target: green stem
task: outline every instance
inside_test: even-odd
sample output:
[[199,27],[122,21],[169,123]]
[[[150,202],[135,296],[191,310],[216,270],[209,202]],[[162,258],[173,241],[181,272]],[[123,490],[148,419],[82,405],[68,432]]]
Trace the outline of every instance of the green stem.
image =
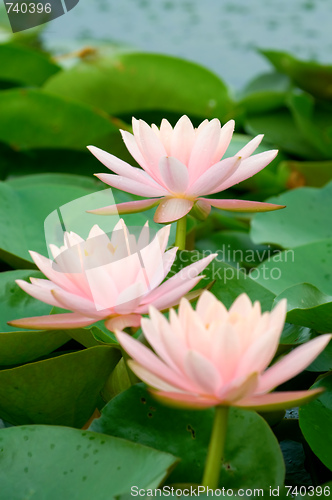
[[209,445],[208,451],[202,483],[203,486],[208,487],[214,490],[218,488],[221,464],[224,458],[224,450],[226,437],[227,423],[229,408],[224,406],[217,406],[215,409],[215,413],[213,427]]
[[178,220],[177,223],[176,231],[175,246],[179,248],[179,250],[185,250],[186,244],[186,234],[187,216],[184,216],[184,217]]

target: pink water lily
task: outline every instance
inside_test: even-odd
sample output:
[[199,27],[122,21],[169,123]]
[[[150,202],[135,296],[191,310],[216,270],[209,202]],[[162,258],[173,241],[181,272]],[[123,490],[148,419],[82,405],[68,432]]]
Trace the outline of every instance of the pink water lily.
[[60,248],[49,245],[55,261],[53,261],[35,252],[30,252],[32,258],[37,266],[49,280],[30,278],[31,284],[17,279],[17,284],[30,295],[53,306],[64,308],[74,312],[13,320],[8,323],[16,327],[44,329],[75,328],[86,326],[101,320],[105,320],[105,325],[112,331],[116,328],[124,328],[128,326],[139,326],[142,314],[147,314],[150,303],[161,310],[177,304],[182,296],[191,290],[202,278],[199,274],[212,260],[216,254],[211,255],[184,268],[166,281],[164,281],[175,259],[177,248],[166,250],[170,230],[170,226],[166,226],[159,230],[151,241],[148,225],[143,228],[137,240],[130,232],[122,219],[114,228],[110,239],[96,224],[91,230],[86,241],[74,232],[64,234],[64,246]]
[[206,291],[200,296],[195,312],[185,298],[181,300],[177,316],[174,310],[170,310],[169,321],[153,307],[150,308],[150,319],[143,318],[141,326],[145,336],[155,353],[137,340],[120,331],[115,332],[119,342],[131,357],[129,364],[134,373],[151,387],[154,395],[160,400],[178,406],[188,406],[194,408],[217,406],[234,406],[264,410],[272,410],[300,404],[316,395],[320,390],[285,392],[270,392],[275,388],[304,370],[328,344],[332,335],[322,335],[299,347],[268,368],[277,350],[279,340],[284,324],[286,312],[286,300],[281,300],[271,313],[267,312],[262,314],[259,302],[252,303],[246,294],[240,294],[228,311],[221,302],[216,299],[212,293]]
[[103,215],[125,214],[147,210],[157,205],[154,220],[159,223],[166,223],[176,221],[190,212],[202,219],[208,215],[212,206],[225,210],[247,212],[269,211],[284,208],[283,206],[266,203],[243,200],[205,198],[205,196],[220,192],[254,175],[261,170],[275,158],[277,150],[267,151],[251,156],[261,142],[263,135],[259,135],[252,140],[235,155],[228,158],[222,159],[230,143],[234,129],[234,120],[230,120],[222,128],[218,119],[203,121],[196,130],[187,116],[182,116],[173,129],[167,120],[163,119],[159,130],[154,124],[150,127],[144,120],[132,119],[133,135],[126,131],[120,131],[127,149],[142,169],[134,167],[112,155],[94,146],[88,147],[94,156],[117,175],[101,173],[96,176],[108,185],[133,194],[149,198],[96,209],[91,212]]

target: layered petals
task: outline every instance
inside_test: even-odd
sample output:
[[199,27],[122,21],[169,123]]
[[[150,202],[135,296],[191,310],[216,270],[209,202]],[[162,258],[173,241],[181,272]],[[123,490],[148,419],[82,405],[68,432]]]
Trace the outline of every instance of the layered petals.
[[89,325],[104,319],[106,327],[112,330],[139,326],[142,314],[148,313],[149,305],[154,304],[157,309],[165,309],[178,304],[182,296],[190,291],[201,279],[200,273],[211,261],[215,255],[196,262],[169,279],[165,279],[175,260],[177,248],[167,249],[170,230],[170,226],[163,227],[151,238],[148,223],[143,227],[137,239],[128,229],[122,218],[116,225],[110,237],[96,225],[91,230],[86,241],[73,232],[64,234],[64,245],[59,248],[54,245],[50,247],[55,260],[53,261],[31,251],[32,257],[37,266],[49,279],[39,279],[31,278],[31,284],[17,279],[17,284],[27,293],[38,300],[73,312],[69,313],[15,320],[9,323],[13,326],[38,329],[75,328]]
[[180,407],[203,408],[216,405],[233,406],[270,411],[304,403],[317,395],[321,390],[286,392],[269,392],[274,388],[303,371],[326,346],[331,339],[332,335],[323,335],[294,350],[272,366],[268,367],[276,352],[286,315],[286,300],[280,301],[271,313],[262,313],[259,303],[252,304],[249,298],[244,294],[239,296],[228,311],[210,292],[204,291],[198,300],[196,312],[184,297],[180,302],[178,314],[171,310],[168,320],[152,306],[149,310],[150,319],[145,318],[141,324],[143,332],[154,352],[123,332],[117,330],[116,335],[120,343],[132,358],[129,362],[134,373],[149,385],[154,396],[167,404]]
[[[204,221],[212,206],[226,210],[245,211],[265,211],[283,208],[282,206],[237,200],[205,200],[201,197],[220,192],[254,175],[264,168],[275,158],[277,151],[273,150],[252,155],[262,141],[263,135],[256,136],[233,157],[223,158],[232,139],[235,123],[232,119],[222,127],[218,119],[205,120],[195,129],[187,116],[182,116],[173,128],[167,120],[163,119],[159,128],[154,124],[150,126],[142,120],[132,119],[133,135],[126,131],[121,131],[125,146],[142,169],[133,167],[112,155],[93,146],[88,147],[95,157],[115,174],[96,174],[99,179],[109,185],[127,192],[151,199],[119,204],[117,208],[113,205],[91,211],[103,215],[124,214],[146,210],[158,204],[154,219],[157,223],[166,223],[178,220],[190,212],[196,217]],[[228,204],[219,206],[221,202],[229,202]],[[157,198],[154,203],[153,198]]]

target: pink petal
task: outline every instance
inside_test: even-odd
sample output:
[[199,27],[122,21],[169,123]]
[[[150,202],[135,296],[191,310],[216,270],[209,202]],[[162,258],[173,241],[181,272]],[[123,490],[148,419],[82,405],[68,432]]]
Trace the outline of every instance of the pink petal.
[[115,313],[120,314],[129,314],[134,312],[142,301],[144,293],[145,293],[147,288],[147,284],[140,282],[136,282],[121,292],[117,299],[117,302],[114,308]]
[[195,131],[193,126],[189,118],[185,115],[180,118],[176,124],[172,135],[171,146],[171,151],[170,155],[177,158],[181,162],[187,165],[190,157],[191,152],[195,137]]
[[222,382],[220,374],[214,365],[207,359],[198,352],[193,350],[189,350],[186,354],[184,361],[184,368],[187,375],[189,379],[193,381],[202,390],[199,392],[210,394],[215,394]]
[[[135,136],[127,131],[120,130],[121,135],[124,142],[128,150],[131,155],[142,168],[149,173],[149,169],[147,164],[139,147],[139,146],[136,141]],[[133,121],[135,120],[133,117]]]
[[149,349],[137,340],[122,332],[116,330],[116,336],[120,344],[134,361],[143,366],[148,371],[162,379],[163,381],[172,386],[180,389],[192,391],[194,386],[194,384],[190,381],[185,379],[177,374],[162,361]]
[[154,217],[154,221],[158,223],[167,223],[175,221],[187,215],[193,206],[194,202],[190,200],[183,198],[164,198],[159,205],[155,213]]
[[231,175],[239,167],[241,160],[239,157],[231,157],[217,163],[213,165],[200,176],[189,188],[188,193],[193,196],[201,196],[211,194],[220,191],[219,187],[221,183]]
[[220,133],[220,123],[218,119],[213,119],[198,132],[190,157],[188,166],[191,182],[192,182],[199,178],[212,164],[212,160],[214,157],[219,143]]
[[124,191],[141,196],[150,196],[154,197],[163,196],[169,193],[167,190],[160,186],[153,187],[150,183],[140,182],[118,175],[100,173],[94,175],[97,177],[103,182],[111,186]]
[[159,170],[161,178],[165,186],[170,192],[175,193],[184,193],[188,186],[189,180],[189,176],[187,167],[180,161],[174,157],[162,157],[159,162]]
[[8,324],[15,327],[33,329],[51,330],[62,329],[81,328],[92,324],[96,322],[96,318],[90,318],[77,313],[65,313],[61,314],[57,314],[36,317],[24,318],[10,321]]
[[[62,307],[60,303],[54,298],[51,292],[51,288],[47,285],[42,285],[30,284],[23,280],[16,280],[17,285],[28,294],[36,299],[51,305],[53,306]],[[53,288],[57,288],[54,283],[46,280],[39,280],[42,281],[46,281]]]
[[[234,132],[235,122],[234,120],[230,120],[221,128],[219,141],[214,157],[213,157],[211,162],[212,164],[217,162],[222,158],[226,151],[229,145],[232,138],[233,132]],[[238,153],[236,156],[240,156]]]
[[[141,307],[146,304],[153,304],[158,309],[162,310],[177,304],[179,299],[195,286],[202,277],[197,276],[218,254],[212,254],[191,264],[180,271],[162,284],[145,297]],[[143,315],[146,309],[139,310]]]
[[248,158],[257,148],[261,142],[264,136],[264,134],[262,134],[257,136],[249,142],[236,154],[236,156],[240,156],[244,159]]
[[68,290],[77,290],[77,287],[70,281],[66,275],[59,267],[56,263],[34,251],[29,251],[30,254],[37,267],[43,272],[43,274],[57,285]]
[[104,318],[107,313],[110,314],[112,313],[108,310],[102,310],[98,311],[94,303],[87,299],[67,292],[59,289],[54,289],[56,290],[52,290],[52,294],[58,303],[60,303],[63,308],[68,309],[83,315],[91,317],[96,318],[95,321]]
[[222,210],[240,212],[261,212],[277,210],[285,208],[285,206],[268,203],[259,202],[244,200],[222,199],[218,199],[200,198],[212,206]]
[[164,310],[170,308],[179,303],[180,299],[198,283],[204,276],[199,276],[193,279],[181,280],[166,287],[170,280],[168,280],[153,291],[145,297],[144,302],[136,311],[142,314],[146,314],[148,310],[148,305],[151,304],[155,307],[160,310]]
[[197,394],[191,394],[179,392],[163,391],[158,391],[150,390],[150,392],[156,399],[164,404],[174,407],[179,408],[190,408],[195,409],[206,408],[215,406],[219,404],[218,398],[202,396]]
[[148,370],[143,366],[136,362],[132,360],[128,360],[128,364],[131,370],[143,381],[147,384],[152,387],[160,390],[173,391],[177,392],[177,388],[169,384],[157,375]]
[[234,405],[243,408],[264,411],[275,411],[280,409],[284,409],[288,407],[299,406],[306,403],[315,397],[323,391],[323,389],[320,388],[306,391],[280,392],[275,392],[267,394],[255,395],[235,402]]
[[297,375],[303,371],[325,348],[332,337],[329,333],[318,337],[296,348],[265,371],[260,380],[256,393],[264,393],[269,391]]
[[113,316],[105,319],[105,324],[106,328],[112,332],[114,332],[117,330],[122,330],[128,327],[133,327],[135,328],[140,326],[141,320],[141,316],[137,314],[123,314],[125,315]]
[[207,200],[202,199],[198,199],[195,203],[192,209],[191,214],[191,215],[199,220],[204,221],[208,216],[211,211],[211,206],[207,201]]
[[143,170],[131,166],[127,163],[112,155],[98,148],[93,146],[89,146],[88,148],[93,155],[102,163],[108,168],[117,174],[137,182],[145,184],[158,189],[159,185]]
[[277,156],[278,150],[270,150],[250,157],[241,161],[239,168],[224,182],[219,186],[219,191],[222,191],[251,177],[260,171],[264,168]]
[[[173,134],[173,129],[170,123],[166,119],[162,119],[160,129],[160,134],[159,132],[160,139],[164,146],[166,151],[167,155],[171,155],[172,154],[171,149],[171,145]],[[178,156],[176,155],[174,154],[174,156]]]
[[147,199],[128,202],[108,206],[97,209],[86,211],[90,213],[101,215],[118,215],[136,213],[145,211],[150,209],[159,204],[162,198],[157,199]]
[[161,157],[167,156],[165,148],[163,144],[146,122],[139,120],[138,127],[138,135],[140,146],[141,151],[148,165],[150,171],[154,173],[154,178],[159,179],[158,170],[158,164]]

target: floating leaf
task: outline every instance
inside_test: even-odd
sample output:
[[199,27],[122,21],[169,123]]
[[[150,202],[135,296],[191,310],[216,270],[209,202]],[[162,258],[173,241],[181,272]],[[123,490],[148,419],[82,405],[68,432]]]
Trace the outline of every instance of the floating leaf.
[[316,97],[329,100],[332,99],[332,65],[324,65],[314,62],[307,62],[298,60],[293,56],[284,52],[269,50],[261,50],[260,52],[269,60],[278,71],[287,75],[293,80],[296,85],[310,93]]
[[107,346],[99,346],[72,353],[58,356],[10,369],[0,370],[0,418],[15,425],[40,423],[45,424],[64,425],[74,427],[82,427],[92,414],[98,404],[99,394],[120,357],[119,349]]
[[332,471],[332,454],[331,456],[332,442],[331,426],[332,416],[332,375],[321,378],[311,388],[325,388],[325,391],[317,398],[301,408],[299,414],[299,421],[302,432],[306,440],[313,451],[324,464]]
[[96,52],[69,70],[60,73],[49,80],[44,87],[45,91],[63,97],[73,99],[103,110],[115,116],[127,113],[136,114],[140,111],[151,110],[164,110],[206,117],[206,118],[223,117],[229,112],[232,106],[227,88],[220,78],[208,70],[194,63],[171,56],[142,53],[117,53],[112,56],[105,57],[96,50]]
[[172,455],[123,440],[90,432],[62,427],[36,426],[11,427],[0,431],[1,469],[0,473],[1,491],[5,499],[20,500],[33,496],[34,500],[57,500],[61,498],[76,500],[88,499],[101,500],[116,498],[122,493],[129,491],[133,485],[145,489],[157,487],[177,461]]
[[268,114],[257,114],[248,116],[245,121],[245,128],[246,132],[252,135],[257,135],[263,133],[266,139],[271,143],[275,145],[283,151],[297,156],[301,158],[313,160],[325,159],[325,157],[310,144],[298,128],[290,111],[286,107],[278,110],[269,112]]
[[267,73],[260,75],[250,82],[244,89],[241,94],[239,105],[244,107],[246,113],[259,114],[268,112],[278,108],[284,105],[290,88],[290,81],[288,77],[279,73],[273,72],[275,73]]
[[[121,437],[166,451],[180,457],[181,461],[169,478],[169,483],[200,483],[203,472],[213,420],[214,409],[191,411],[176,410],[165,407],[156,402],[141,384],[134,386],[117,396],[103,409],[101,418],[93,422],[90,429],[96,432]],[[221,467],[220,484],[226,488],[249,488],[253,487],[266,488],[278,486],[282,483],[284,474],[284,464],[278,443],[267,423],[255,413],[232,408],[229,417],[225,456],[225,464]],[[264,439],[264,448],[260,445]]]
[[332,329],[332,296],[329,296],[323,293],[316,287],[307,283],[301,283],[288,288],[275,298],[275,303],[279,302],[282,298],[286,298],[288,307],[287,320],[298,325],[304,325],[319,331],[329,333]]
[[60,67],[56,64],[44,53],[32,50],[26,47],[8,43],[9,44],[0,44],[0,57],[1,61],[0,72],[0,80],[3,80],[29,86],[40,86],[50,77],[59,71],[60,71]]
[[272,243],[287,248],[292,248],[313,242],[332,238],[331,214],[332,210],[332,182],[320,189],[306,187],[287,192],[279,196],[268,199],[268,202],[286,205],[285,210],[263,214],[257,214],[253,217],[251,227],[251,238],[256,243]]
[[78,150],[85,149],[88,144],[100,145],[100,140],[114,133],[118,133],[118,130],[102,112],[58,96],[49,95],[41,90],[33,89],[13,89],[0,92],[0,140],[11,145],[14,149],[23,150],[38,148],[66,148]]
[[[332,295],[332,278],[331,267],[332,245],[332,239],[329,239],[305,245],[284,251],[274,256],[258,266],[255,271],[255,278],[259,284],[266,287],[274,293],[279,294],[287,288],[300,283],[308,283],[313,285],[327,295]],[[301,296],[302,303],[308,307],[310,305],[311,293],[305,299]],[[313,304],[315,307],[319,303],[321,299],[314,299]],[[294,291],[296,301],[296,294],[300,290]]]

